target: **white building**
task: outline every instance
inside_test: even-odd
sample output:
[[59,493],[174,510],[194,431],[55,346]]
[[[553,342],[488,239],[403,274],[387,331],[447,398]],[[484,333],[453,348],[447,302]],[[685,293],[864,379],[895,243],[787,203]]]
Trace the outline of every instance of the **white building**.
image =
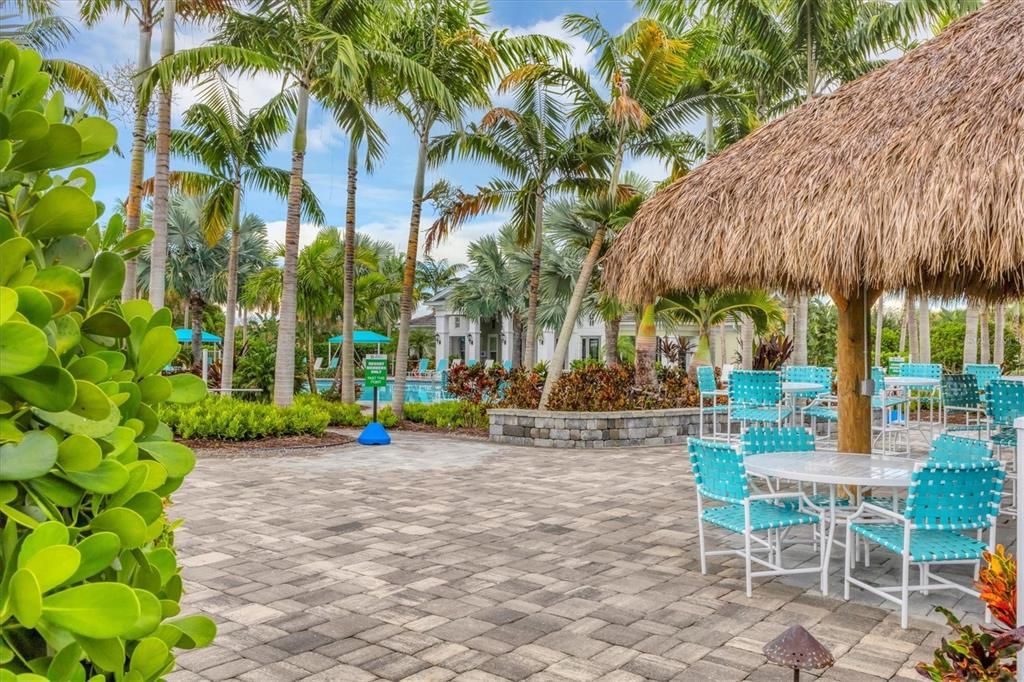
[[[515,356],[512,316],[484,319],[469,317],[449,308],[448,301],[449,289],[442,290],[423,304],[433,312],[435,335],[435,356],[466,360],[474,358],[481,362],[491,360],[499,364]],[[567,364],[583,358],[604,359],[605,323],[600,317],[591,318],[584,315],[578,319],[570,341]],[[725,362],[732,363],[740,347],[739,328],[731,323],[727,323],[724,341],[716,329],[712,333],[712,354],[715,364],[722,364],[723,342]],[[692,324],[669,328],[659,324],[657,332],[660,339],[689,342],[691,355],[696,349],[699,331]],[[538,362],[549,362],[554,354],[558,329],[544,329],[537,339],[536,354]],[[636,320],[631,314],[621,320],[619,337],[636,337]]]

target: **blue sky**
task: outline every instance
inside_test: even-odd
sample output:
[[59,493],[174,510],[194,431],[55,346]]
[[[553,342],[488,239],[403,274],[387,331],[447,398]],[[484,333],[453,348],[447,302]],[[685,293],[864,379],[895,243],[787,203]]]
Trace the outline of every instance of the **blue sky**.
[[[357,224],[359,230],[404,247],[408,230],[409,208],[415,161],[415,141],[407,126],[398,118],[381,113],[380,118],[389,138],[388,157],[372,175],[362,175],[357,203]],[[617,32],[637,15],[631,0],[491,0],[490,25],[517,33],[543,33],[567,40],[573,48],[573,60],[584,67],[593,63],[582,40],[570,38],[561,28],[561,17],[568,13],[598,14],[607,27]],[[347,139],[326,112],[314,106],[310,115],[305,174],[319,197],[331,226],[344,224]],[[135,61],[137,49],[136,26],[123,24],[120,17],[110,16],[94,29],[81,28],[73,41],[62,54],[105,73]],[[109,204],[125,195],[128,173],[128,159],[111,155],[93,165],[99,182],[98,198]],[[279,242],[283,237],[285,202],[266,194],[252,192],[246,195],[244,210],[259,214],[268,224],[271,239]],[[495,231],[503,221],[497,214],[477,220],[437,249],[436,255],[463,262],[467,243],[480,236]],[[427,185],[441,176],[467,188],[487,180],[494,171],[476,164],[456,163],[429,171]],[[259,106],[281,86],[279,82],[264,78],[240,81],[238,85],[245,107]],[[201,44],[210,30],[186,26],[179,29],[177,40],[179,49]],[[627,166],[659,181],[665,172],[661,164],[648,159],[632,159]],[[272,165],[290,168],[290,139],[284,135],[269,160]],[[190,90],[176,92],[174,122],[178,124],[181,112],[196,99]],[[118,121],[121,146],[128,148],[130,120]],[[318,228],[304,224],[301,239],[304,244],[312,240]],[[78,3],[68,1],[63,11],[72,17]],[[433,219],[428,206],[421,224],[424,230]],[[147,158],[146,176],[153,172],[152,156]],[[153,39],[154,59],[159,48],[159,33]],[[439,125],[434,132],[440,134],[447,131]]]

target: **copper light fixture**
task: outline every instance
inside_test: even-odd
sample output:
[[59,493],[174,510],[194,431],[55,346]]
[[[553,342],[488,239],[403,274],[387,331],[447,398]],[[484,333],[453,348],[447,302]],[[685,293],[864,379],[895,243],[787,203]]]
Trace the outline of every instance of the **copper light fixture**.
[[799,625],[793,625],[778,637],[765,645],[763,652],[769,662],[782,666],[793,668],[793,681],[799,680],[800,670],[811,670],[831,667],[834,663],[834,659],[830,652],[804,628]]

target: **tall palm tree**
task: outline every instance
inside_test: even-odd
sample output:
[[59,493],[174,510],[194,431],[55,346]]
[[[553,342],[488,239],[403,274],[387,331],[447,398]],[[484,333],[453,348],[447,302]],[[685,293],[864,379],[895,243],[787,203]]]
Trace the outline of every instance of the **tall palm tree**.
[[501,90],[516,87],[516,108],[496,107],[486,112],[478,125],[438,138],[432,145],[431,156],[438,161],[453,156],[491,163],[502,169],[503,177],[496,178],[469,194],[460,192],[432,225],[427,235],[426,246],[427,251],[471,218],[493,211],[512,210],[517,237],[523,245],[532,244],[532,261],[528,300],[524,365],[532,367],[536,360],[537,317],[542,248],[544,237],[544,207],[546,197],[581,191],[596,191],[601,180],[592,173],[601,159],[589,154],[584,140],[571,134],[565,124],[564,104],[552,95],[549,82],[541,79],[516,80],[524,75],[518,72],[503,83]]
[[[183,113],[183,129],[172,131],[169,145],[172,152],[197,164],[207,171],[175,171],[168,175],[170,185],[189,194],[205,196],[204,223],[207,227],[207,239],[214,243],[227,234],[231,235],[227,274],[226,310],[221,389],[232,389],[238,285],[238,257],[241,241],[241,207],[245,191],[251,187],[283,198],[287,198],[290,180],[288,171],[266,165],[266,159],[279,137],[288,130],[290,98],[279,94],[263,106],[249,113],[243,113],[234,91],[228,88],[217,88],[218,96],[208,97],[208,103],[195,104]],[[310,187],[304,183],[302,209],[307,219],[317,223],[325,221],[322,210]],[[144,194],[150,193],[155,183],[151,182],[144,188]]]
[[450,100],[441,103],[435,94],[426,92],[417,84],[412,84],[404,90],[399,107],[417,138],[417,160],[413,183],[409,233],[405,254],[392,409],[400,417],[404,408],[410,325],[413,306],[420,223],[425,191],[425,177],[431,133],[435,125],[447,123],[453,127],[461,125],[467,108],[487,106],[490,102],[488,89],[503,66],[565,49],[558,42],[538,36],[509,37],[503,32],[489,33],[483,18],[489,9],[483,0],[415,0],[406,3],[406,10],[397,23],[392,43],[401,49],[403,54],[431,73],[442,83]]
[[[617,204],[622,166],[627,154],[659,157],[671,163],[675,173],[690,166],[694,149],[700,146],[681,127],[699,108],[690,97],[678,98],[679,84],[690,79],[686,55],[691,43],[671,35],[659,22],[641,18],[615,37],[596,19],[579,15],[568,15],[563,22],[567,31],[589,41],[591,51],[597,53],[596,70],[610,96],[605,97],[582,70],[563,63],[555,72],[537,64],[529,64],[520,69],[548,78],[556,74],[574,101],[569,117],[578,129],[586,129],[592,137],[606,145],[610,168],[604,198],[606,208]],[[539,407],[545,409],[548,398],[562,371],[571,335],[607,232],[607,226],[599,226],[583,264],[558,338]]]
[[[141,212],[142,186],[145,170],[145,156],[150,102],[140,94],[146,72],[152,66],[151,55],[152,37],[154,28],[163,15],[161,0],[80,0],[80,14],[85,25],[92,28],[106,15],[113,13],[122,14],[126,22],[136,21],[138,36],[137,58],[134,66],[135,74],[133,81],[135,91],[134,102],[135,114],[132,132],[132,143],[129,168],[129,184],[126,205],[126,234],[138,230]],[[177,0],[171,11],[188,20],[198,20],[224,13],[227,6],[227,0]],[[134,298],[137,266],[135,259],[126,262],[126,276],[122,296],[123,300]]]
[[[288,406],[293,400],[297,309],[297,272],[308,117],[311,98],[330,108],[356,84],[363,82],[372,64],[386,65],[397,80],[445,104],[451,102],[440,80],[414,60],[397,53],[379,49],[374,36],[388,25],[385,20],[398,4],[393,0],[261,0],[252,4],[250,13],[231,12],[223,23],[214,44],[182,52],[166,70],[182,80],[196,79],[218,65],[249,72],[264,72],[284,78],[284,89],[294,101],[295,116],[292,131],[292,157],[287,206],[279,327],[275,365],[275,404]],[[237,51],[225,50],[224,45],[235,47]]]
[[[152,224],[155,234],[150,246],[150,265],[149,298],[155,309],[164,306],[166,280],[168,225],[170,150],[171,114],[173,86],[172,81],[163,81],[160,86],[157,102],[157,112]],[[168,60],[175,52],[175,40],[176,0],[164,0],[163,15],[161,19],[161,37],[160,60]]]

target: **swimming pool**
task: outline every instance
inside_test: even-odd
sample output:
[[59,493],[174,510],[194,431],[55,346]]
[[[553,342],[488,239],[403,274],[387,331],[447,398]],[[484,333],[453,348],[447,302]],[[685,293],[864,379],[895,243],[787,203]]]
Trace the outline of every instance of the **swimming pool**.
[[[429,403],[438,402],[443,399],[443,393],[440,382],[417,380],[407,380],[405,398],[407,403]],[[379,389],[378,398],[380,402],[391,401],[393,396],[394,379],[388,379],[386,387]],[[331,388],[333,384],[333,379],[325,378],[317,378],[317,389],[322,392]],[[363,401],[373,401],[373,390],[364,385],[358,400]],[[361,383],[358,378],[356,383]]]

